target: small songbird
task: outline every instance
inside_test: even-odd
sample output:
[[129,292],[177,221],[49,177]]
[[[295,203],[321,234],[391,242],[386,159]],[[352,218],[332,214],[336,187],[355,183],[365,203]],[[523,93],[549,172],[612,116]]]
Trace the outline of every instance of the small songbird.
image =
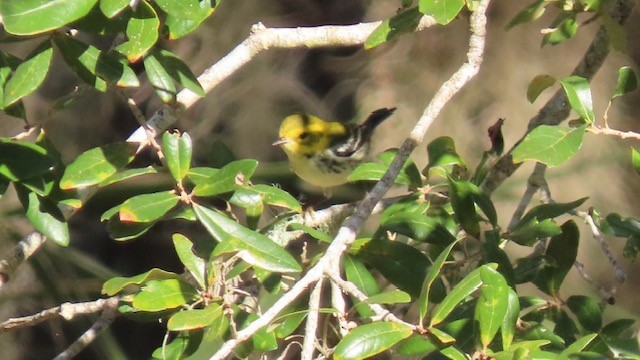
[[315,116],[304,114],[296,114],[288,116],[282,121],[279,131],[279,139],[272,145],[282,147],[288,157],[292,171],[302,179],[314,185],[324,188],[335,186],[346,183],[348,174],[365,160],[370,148],[371,137],[375,128],[383,121],[393,114],[396,108],[384,108],[373,111],[361,125],[356,124],[325,121]]

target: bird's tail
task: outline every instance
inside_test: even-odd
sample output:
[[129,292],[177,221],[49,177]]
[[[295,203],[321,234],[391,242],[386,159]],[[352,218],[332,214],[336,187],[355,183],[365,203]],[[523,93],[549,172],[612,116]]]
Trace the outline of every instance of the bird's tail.
[[360,126],[361,131],[363,139],[369,139],[372,134],[374,129],[385,120],[393,114],[396,108],[382,108],[372,112],[364,122]]

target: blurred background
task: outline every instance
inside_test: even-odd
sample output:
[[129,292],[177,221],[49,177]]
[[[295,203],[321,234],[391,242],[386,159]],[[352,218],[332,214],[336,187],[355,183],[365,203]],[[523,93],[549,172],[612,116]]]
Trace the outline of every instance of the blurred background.
[[[175,126],[191,135],[194,142],[194,163],[199,166],[210,164],[221,141],[239,158],[254,158],[260,161],[259,181],[278,183],[293,194],[310,199],[321,197],[323,193],[296,180],[288,170],[282,150],[272,147],[280,120],[293,112],[303,111],[334,121],[360,120],[379,107],[398,107],[394,116],[381,125],[374,139],[374,153],[400,145],[439,86],[464,62],[467,48],[468,25],[462,18],[448,25],[406,35],[367,52],[360,47],[282,50],[263,52],[189,109]],[[421,169],[427,164],[426,143],[439,136],[450,135],[471,169],[476,167],[481,152],[491,147],[485,130],[500,118],[506,119],[503,129],[507,149],[524,134],[528,121],[554,92],[548,90],[532,105],[525,99],[527,84],[538,74],[548,74],[559,78],[568,76],[583,55],[599,25],[598,20],[583,27],[573,39],[554,47],[541,45],[540,29],[547,27],[555,15],[551,10],[536,22],[505,31],[505,25],[527,3],[496,0],[490,6],[486,55],[479,75],[450,102],[430,130],[425,143],[414,152],[413,159]],[[98,298],[103,280],[116,275],[131,276],[155,267],[182,272],[169,235],[186,225],[178,222],[157,226],[140,239],[125,243],[109,239],[99,215],[141,188],[161,187],[162,180],[150,179],[108,187],[97,194],[70,220],[71,248],[62,249],[50,243],[19,270],[14,279],[0,291],[0,319],[31,314],[67,301],[84,301]],[[387,18],[395,14],[400,1],[318,0],[238,0],[221,2],[212,16],[197,32],[175,42],[162,43],[188,63],[196,76],[222,57],[248,36],[251,25],[260,21],[268,27],[289,27],[355,23]],[[31,125],[41,124],[68,162],[86,149],[126,139],[138,126],[125,103],[113,94],[84,89],[73,106],[54,112],[52,101],[73,92],[79,81],[57,57],[44,85],[24,102]],[[604,214],[615,211],[624,216],[640,217],[640,178],[631,170],[629,146],[640,147],[631,141],[587,135],[580,154],[558,169],[548,169],[547,176],[555,201],[566,202],[589,196],[584,208],[594,207]],[[609,244],[630,277],[625,284],[616,285],[611,266],[583,226],[579,257],[589,274],[608,289],[617,286],[617,305],[607,311],[611,316],[639,318],[640,268],[622,257],[623,239],[611,239]],[[0,334],[0,349],[11,358],[34,359],[49,358],[63,350],[87,328],[90,319],[71,322],[48,321],[36,327]],[[162,343],[163,325],[118,319],[113,327],[79,357],[89,359],[146,358]],[[638,37],[640,15],[638,6],[626,25],[628,54],[612,52],[592,83],[595,111],[600,118],[615,87],[618,68],[627,64],[636,69],[640,53]],[[14,192],[10,190],[0,201],[0,251],[4,253],[32,229],[24,217]],[[502,227],[507,225],[533,167],[529,164],[522,167],[493,194]],[[636,92],[616,100],[609,114],[609,124],[616,129],[640,131],[637,114],[640,110],[640,94]],[[129,92],[149,116],[162,105],[148,84]],[[597,292],[572,269],[566,292],[597,296]],[[0,136],[11,137],[23,130],[24,122],[0,113]],[[23,58],[39,41],[35,39],[31,47],[6,41],[0,43],[2,50]],[[363,192],[361,187],[337,188],[334,201],[354,200]],[[107,49],[112,39],[83,38]],[[509,245],[508,250],[516,254],[530,251]]]

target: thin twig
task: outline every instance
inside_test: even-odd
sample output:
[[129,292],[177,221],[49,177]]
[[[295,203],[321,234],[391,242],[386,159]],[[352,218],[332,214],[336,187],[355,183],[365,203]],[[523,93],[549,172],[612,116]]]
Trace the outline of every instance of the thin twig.
[[621,139],[631,139],[640,140],[640,134],[632,131],[623,131],[612,129],[607,127],[593,126],[589,126],[586,130],[591,133],[598,135],[613,136],[617,137]]
[[19,266],[32,255],[46,242],[47,238],[42,234],[38,232],[33,232],[29,234],[14,247],[9,254],[4,257],[4,259],[0,260],[0,288],[7,282],[8,282]]
[[84,333],[64,351],[54,358],[54,360],[64,360],[71,359],[81,352],[85,348],[105,329],[115,320],[118,315],[117,309],[119,301],[117,297],[108,298],[104,308],[101,317]]
[[322,277],[326,269],[330,268],[331,262],[340,257],[353,241],[374,208],[390,188],[412,150],[423,141],[425,135],[431,124],[448,101],[477,74],[483,57],[486,31],[486,10],[490,0],[482,0],[470,17],[470,26],[471,32],[467,60],[438,91],[434,96],[408,138],[397,153],[395,158],[382,178],[360,203],[352,216],[347,219],[324,254],[313,267],[259,318],[237,333],[235,337],[224,343],[218,351],[211,359],[226,359],[239,343],[248,339],[257,331],[268,324],[287,306],[305,291],[308,286]]
[[575,261],[574,266],[583,279],[588,283],[595,287],[596,287],[602,298],[604,302],[609,304],[613,304],[615,297],[616,287],[614,286],[611,291],[606,290],[605,288],[588,274],[584,268],[584,264],[578,261]]
[[68,321],[73,320],[76,316],[91,314],[101,311],[109,305],[112,298],[108,298],[106,299],[99,299],[95,301],[80,303],[70,303],[68,302],[50,309],[45,310],[36,314],[28,316],[16,318],[12,318],[0,323],[0,332],[4,332],[24,327],[31,326],[58,316]]
[[346,305],[343,294],[342,290],[336,283],[332,281],[331,284],[331,298],[332,306],[337,312],[333,315],[337,318],[339,327],[339,331],[342,336],[346,335],[350,329],[350,326],[345,316],[346,310]]
[[532,198],[539,189],[544,177],[546,166],[541,163],[537,163],[534,170],[528,180],[527,187],[509,223],[508,227],[508,231],[512,231],[518,223],[522,217]]
[[301,357],[302,360],[312,360],[316,341],[316,334],[319,318],[319,311],[323,282],[321,278],[315,285],[313,290],[311,293],[309,301],[309,311],[307,316],[303,343]]

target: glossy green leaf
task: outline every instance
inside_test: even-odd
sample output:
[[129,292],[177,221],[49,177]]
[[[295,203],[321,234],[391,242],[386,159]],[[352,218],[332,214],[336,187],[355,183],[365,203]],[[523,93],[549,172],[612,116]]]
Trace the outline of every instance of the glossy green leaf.
[[517,163],[529,160],[537,161],[551,167],[557,166],[573,157],[581,147],[586,126],[571,128],[566,126],[560,125],[551,126],[547,125],[541,125],[532,130],[521,143],[516,146],[512,153],[513,161]]
[[157,51],[151,51],[144,59],[144,65],[147,76],[156,93],[164,103],[170,104],[170,103],[174,102],[177,91],[176,87],[166,68],[162,65],[161,65],[156,56]]
[[480,274],[481,269],[488,267],[493,269],[497,268],[497,264],[485,264],[469,273],[466,277],[457,284],[456,284],[452,290],[445,298],[436,309],[433,314],[429,326],[432,327],[441,323],[453,310],[461,301],[478,289],[479,289],[482,284],[482,280]]
[[133,296],[132,306],[137,309],[143,311],[159,311],[167,309],[172,309],[186,304],[197,298],[198,294],[196,290],[188,283],[180,279],[172,278],[174,279],[154,280],[149,280],[143,285],[139,293]]
[[516,292],[511,288],[508,289],[507,309],[501,324],[500,329],[501,327],[502,346],[504,350],[509,349],[516,333],[517,324],[520,313],[520,306],[518,296]]
[[202,309],[184,310],[176,313],[170,317],[167,323],[167,329],[171,331],[182,331],[198,329],[206,327],[215,322],[218,318],[223,316],[223,307],[214,303]]
[[368,324],[359,326],[346,335],[338,344],[333,355],[334,360],[363,359],[372,356],[388,349],[401,340],[409,337],[412,333],[411,328],[401,324],[389,322],[375,322]]
[[537,0],[530,5],[525,8],[516,15],[506,26],[507,30],[517,25],[527,23],[535,20],[544,14],[546,5],[549,3],[543,0]]
[[178,279],[180,275],[155,268],[144,273],[131,277],[115,277],[105,282],[102,288],[102,293],[108,296],[112,296],[124,290],[128,287],[140,285],[152,280]]
[[405,356],[414,356],[427,354],[437,350],[437,347],[428,340],[422,336],[416,334],[412,334],[409,338],[403,340],[398,343],[397,350],[398,354]]
[[559,80],[563,88],[571,106],[578,114],[579,116],[589,124],[595,122],[595,116],[593,106],[593,102],[589,82],[584,78],[577,76],[572,76]]
[[177,205],[180,200],[179,196],[175,194],[175,190],[147,194],[137,195],[126,200],[120,208],[119,215],[120,222],[130,222],[145,223],[154,221],[160,218]]
[[[542,74],[536,76],[529,84],[527,90],[527,100],[531,103],[533,103],[543,91],[555,84],[556,80],[553,76]],[[541,4],[544,1],[540,1]]]
[[457,181],[449,177],[448,180],[450,192],[451,205],[459,221],[460,225],[469,235],[477,238],[480,233],[480,229],[479,218],[476,212],[473,194],[475,190],[470,182],[464,181]]
[[126,34],[128,39],[125,43],[118,45],[115,49],[127,57],[130,63],[136,62],[149,51],[158,40],[158,31],[160,22],[155,11],[151,5],[145,1],[141,1],[128,22],[126,30]]
[[99,7],[103,14],[109,18],[113,18],[124,10],[129,6],[130,2],[129,0],[100,0]]
[[239,186],[241,186],[247,183],[257,167],[258,162],[251,159],[245,159],[232,162],[220,169],[207,179],[203,181],[197,181],[193,193],[197,196],[212,196],[233,191]]
[[195,76],[190,69],[179,57],[168,51],[163,49],[153,53],[154,54],[158,62],[173,80],[182,86],[201,97],[205,96],[204,90]]
[[25,0],[16,1],[10,0],[0,1],[0,12],[3,18],[3,24],[6,31],[15,35],[32,35],[41,33],[59,28],[76,20],[86,15],[91,9],[96,4],[97,0]]
[[[47,41],[40,46],[23,62],[16,68],[12,75],[7,81],[4,87],[3,109],[15,103],[23,97],[32,93],[42,84],[48,72],[50,66],[53,53],[53,49]],[[6,1],[0,4],[6,4]],[[7,24],[4,22],[5,28]]]
[[86,44],[70,36],[56,36],[54,40],[62,55],[65,61],[69,66],[80,78],[100,91],[106,91],[108,84],[114,84],[120,87],[136,87],[140,85],[137,77],[133,69],[119,61],[115,56],[106,53],[91,45]]
[[446,357],[453,360],[467,360],[467,356],[461,351],[454,346],[450,346],[440,350],[440,353]]
[[424,14],[433,16],[439,24],[444,25],[452,21],[462,9],[465,3],[465,0],[419,0],[419,11]]
[[293,223],[288,226],[288,229],[294,231],[302,231],[306,233],[312,237],[323,242],[327,243],[331,243],[333,239],[330,235],[322,231],[297,223]]
[[[301,267],[289,253],[270,239],[264,235],[249,229],[221,214],[197,204],[193,202],[193,207],[199,220],[210,234],[221,243],[216,247],[216,251],[219,251],[218,247],[227,242],[234,246],[240,246],[234,251],[240,251],[239,256],[247,262],[272,272],[297,272],[301,271]],[[226,249],[231,251],[231,247]]]
[[175,180],[179,182],[186,176],[190,168],[192,155],[192,142],[190,136],[186,133],[181,134],[165,132],[162,139],[163,151],[170,171]]
[[498,272],[500,272],[510,286],[515,287],[516,283],[514,270],[509,257],[503,249],[502,250],[503,240],[502,235],[499,228],[493,230],[484,232],[485,241],[483,245],[483,250],[482,263],[494,263],[498,264]]
[[395,289],[397,290],[393,290],[376,294],[369,297],[364,303],[371,304],[390,304],[407,303],[411,302],[411,296],[407,293],[403,291]]
[[196,0],[184,0],[180,1],[166,0],[155,0],[156,4],[166,13],[179,18],[194,20],[198,18],[200,10],[200,3]]
[[637,89],[637,77],[634,71],[630,66],[624,66],[619,69],[619,74],[616,86],[612,99],[633,91]]
[[[367,296],[371,296],[380,292],[380,289],[375,278],[358,258],[347,254],[343,259],[343,265],[346,279],[351,282],[361,291]],[[356,305],[356,309],[361,317],[368,317],[374,314],[372,310],[367,305]]]
[[444,136],[435,139],[427,145],[427,150],[429,162],[423,173],[430,178],[437,176],[445,177],[452,172],[453,168],[457,166],[458,167],[466,168],[466,162],[457,154],[454,141],[451,137]]
[[112,175],[104,180],[98,184],[101,188],[118,182],[134,178],[143,175],[152,174],[156,174],[157,170],[152,166],[148,166],[144,168],[127,169]]
[[189,271],[202,290],[206,288],[205,275],[205,260],[194,254],[193,247],[193,243],[188,238],[181,234],[177,233],[172,236],[175,249],[178,256],[185,268]]
[[639,175],[640,175],[640,152],[636,151],[632,146],[631,150],[632,166],[635,172]]
[[589,334],[577,340],[571,344],[564,350],[560,354],[558,358],[560,360],[568,360],[573,358],[571,355],[578,353],[585,349],[597,336],[597,334]]
[[544,268],[534,282],[541,290],[549,294],[553,295],[558,292],[563,281],[576,260],[579,241],[579,231],[577,225],[571,219],[561,226],[562,233],[551,238],[545,252],[545,257],[552,263]]
[[36,193],[28,191],[26,188],[16,185],[16,190],[22,204],[26,211],[26,216],[35,229],[59,245],[64,246],[69,246],[69,232],[68,225],[59,209],[48,198],[40,198]]
[[17,141],[4,138],[0,138],[0,175],[11,181],[20,181],[43,175],[51,171],[55,165],[55,161],[48,155],[46,150],[40,146],[30,143],[21,141]]
[[[252,341],[253,349],[265,352],[274,350],[278,348],[278,345],[275,334],[271,331],[264,327],[254,333],[251,339]],[[259,317],[256,313],[252,313],[247,316],[246,321],[239,321],[240,329],[247,327],[251,323],[259,318]]]
[[244,207],[256,206],[260,205],[264,202],[265,204],[287,208],[301,213],[302,209],[300,204],[292,195],[281,189],[274,186],[259,184],[251,186],[247,185],[238,188],[229,201],[233,204]]
[[561,43],[573,37],[576,33],[578,29],[579,25],[574,15],[566,15],[566,13],[562,13],[551,24],[550,28],[555,30],[544,35],[542,42],[543,46],[547,44],[556,45]]
[[580,295],[572,295],[566,301],[566,305],[576,316],[579,322],[583,328],[590,332],[598,332],[602,327],[602,319],[603,313],[597,301],[593,298]]
[[202,22],[208,18],[214,11],[213,7],[215,4],[211,1],[200,1],[199,3],[200,9],[196,17],[192,19],[186,19],[170,15],[166,16],[165,25],[169,30],[169,39],[174,40],[184,36],[192,32],[198,28]]
[[443,250],[429,268],[422,284],[422,290],[419,299],[419,315],[420,323],[422,323],[427,314],[431,287],[440,274],[440,272],[446,261],[452,249],[456,245],[457,241],[454,241]]
[[476,304],[474,318],[479,323],[480,341],[484,348],[487,348],[497,333],[503,322],[509,305],[509,287],[503,276],[495,270],[489,267],[480,267],[480,274],[482,284],[480,287],[480,296]]
[[390,231],[396,233],[409,237],[417,241],[431,243],[443,246],[446,246],[455,240],[455,236],[451,234],[438,218],[416,213],[403,213],[399,212],[385,218],[380,227],[380,232]]
[[185,331],[180,333],[168,343],[156,349],[152,354],[152,359],[163,360],[183,359],[186,358],[197,351],[203,341],[203,331]]
[[91,149],[78,156],[72,163],[68,165],[60,182],[60,188],[65,190],[94,185],[98,184],[113,175],[120,169],[127,165],[133,158],[130,145],[126,143],[114,143]]
[[520,223],[526,223],[533,219],[543,220],[548,219],[552,219],[562,215],[568,213],[573,210],[585,203],[585,201],[589,198],[585,197],[572,202],[566,203],[556,203],[542,204],[535,207],[529,210],[522,218]]
[[114,239],[114,240],[123,241],[131,240],[139,237],[148,231],[154,226],[156,222],[124,222],[120,221],[119,215],[115,214],[108,219],[106,229],[110,237]]
[[537,218],[534,218],[528,221],[521,221],[507,236],[511,241],[524,246],[532,246],[540,239],[560,234],[561,232],[560,226],[555,223],[552,219],[545,219],[539,222]]
[[364,46],[366,50],[373,48],[402,34],[412,32],[416,29],[422,16],[417,7],[415,7],[402,12],[390,18],[382,21],[382,22],[369,36],[365,42]]
[[[348,177],[348,181],[379,181],[386,172],[394,158],[397,152],[397,149],[391,149],[380,153],[377,156],[381,163],[364,163],[358,166]],[[419,171],[411,159],[407,159],[396,179],[394,184],[405,185],[416,187],[421,186],[421,179]]]
[[396,242],[380,239],[376,239],[369,242],[358,250],[357,254],[360,258],[380,272],[383,276],[395,285],[415,298],[419,296],[423,279],[430,264],[429,260],[419,251],[413,247],[400,242]]
[[635,237],[640,236],[640,221],[630,217],[623,219],[619,214],[615,213],[611,213],[598,225],[601,230],[606,234],[618,237]]

